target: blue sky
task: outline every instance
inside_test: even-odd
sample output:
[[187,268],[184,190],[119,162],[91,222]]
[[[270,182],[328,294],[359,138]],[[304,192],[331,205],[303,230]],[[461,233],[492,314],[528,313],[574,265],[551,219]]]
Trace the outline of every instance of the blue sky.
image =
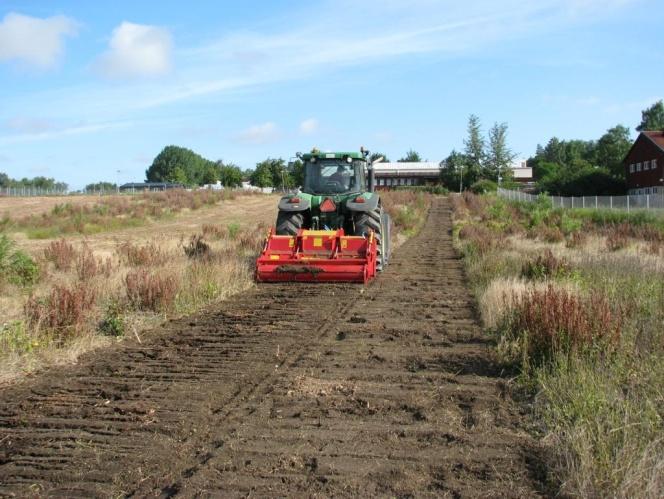
[[112,2],[0,0],[0,170],[14,177],[46,175],[68,182],[73,189],[98,180],[140,181],[154,156],[168,143],[188,147],[210,159],[224,159],[248,169],[267,156],[286,158],[315,146],[322,149],[353,150],[363,145],[397,159],[412,147],[429,160],[441,160],[454,148],[462,149],[468,114],[478,114],[486,130],[494,122],[508,122],[510,147],[525,158],[551,137],[593,139],[618,122],[633,129],[639,123],[641,110],[664,96],[664,54],[660,4],[654,0],[465,0],[358,0],[261,2],[177,1],[143,2],[116,0]]

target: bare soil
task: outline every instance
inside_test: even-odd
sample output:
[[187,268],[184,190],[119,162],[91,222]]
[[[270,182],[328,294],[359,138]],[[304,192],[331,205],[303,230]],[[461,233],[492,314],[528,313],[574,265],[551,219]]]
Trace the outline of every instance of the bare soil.
[[262,285],[195,316],[168,323],[141,339],[83,356],[78,366],[54,369],[22,384],[0,390],[0,496],[102,497],[341,496],[531,497],[541,495],[536,446],[523,429],[518,406],[510,400],[500,368],[491,361],[490,347],[479,325],[460,261],[453,250],[449,203],[443,199],[435,201],[424,229],[395,252],[391,267],[366,288],[355,285]]

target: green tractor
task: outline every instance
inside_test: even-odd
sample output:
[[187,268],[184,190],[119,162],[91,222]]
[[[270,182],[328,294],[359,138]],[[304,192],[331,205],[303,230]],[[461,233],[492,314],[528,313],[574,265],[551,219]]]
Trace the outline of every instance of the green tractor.
[[368,159],[369,151],[362,148],[360,152],[321,152],[315,149],[305,154],[298,153],[297,157],[304,163],[304,178],[303,185],[298,193],[285,196],[280,200],[276,226],[276,234],[294,236],[300,229],[319,230],[334,230],[343,229],[346,235],[367,236],[373,231],[377,246],[376,269],[380,271],[386,267],[390,256],[390,217],[383,209],[380,197],[374,190],[373,164],[380,162],[382,157],[370,164]]

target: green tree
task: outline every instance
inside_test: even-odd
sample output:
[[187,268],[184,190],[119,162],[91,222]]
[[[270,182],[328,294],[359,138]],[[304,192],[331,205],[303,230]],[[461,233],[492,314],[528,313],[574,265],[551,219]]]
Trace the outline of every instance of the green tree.
[[99,181],[101,182],[91,183],[86,185],[85,191],[105,192],[113,191],[117,190],[117,184],[105,181]]
[[220,180],[220,174],[219,170],[215,164],[211,163],[203,168],[202,174],[200,179],[201,185],[205,185],[216,184],[217,181]]
[[231,163],[227,164],[223,164],[220,160],[217,164],[219,171],[219,178],[222,184],[223,185],[228,188],[233,188],[241,186],[243,177],[243,173],[239,167]]
[[597,144],[597,153],[596,157],[598,165],[607,168],[616,178],[625,179],[625,173],[622,162],[631,147],[632,143],[629,130],[626,126],[618,125],[610,129],[600,138]]
[[245,181],[250,181],[250,179],[254,171],[255,170],[250,169],[246,169],[242,171],[242,180]]
[[528,161],[528,165],[533,168],[533,175],[534,179],[538,180],[550,175],[553,175],[561,169],[561,165],[554,163],[545,161],[543,157],[540,159],[532,160],[532,159]]
[[272,179],[272,175],[269,162],[264,161],[257,164],[255,169],[251,173],[250,177],[250,181],[251,185],[262,188],[267,187],[273,187]]
[[[481,132],[481,124],[479,118],[472,113],[469,117],[467,127],[467,137],[464,141],[465,149],[465,155],[467,159],[466,170],[463,174],[467,174],[468,178],[473,178],[472,182],[476,181],[481,175],[485,158],[485,142]],[[463,184],[468,184],[465,180]]]
[[[285,162],[282,158],[267,158],[267,159],[257,164],[255,172],[256,178],[261,178],[265,175],[264,171],[269,172],[270,179],[269,184],[264,186],[271,186],[277,188],[290,188],[294,186],[294,182],[292,178]],[[259,185],[254,183],[252,180],[252,185]],[[260,169],[260,173],[256,174],[257,173]],[[258,180],[262,182],[264,180]]]
[[9,187],[11,184],[11,180],[9,176],[6,173],[0,172],[0,187]]
[[477,177],[467,178],[467,166],[469,163],[469,158],[464,154],[453,150],[447,158],[441,162],[441,174],[440,172],[441,183],[447,188],[452,191],[458,191],[461,187],[462,180],[465,187],[469,186],[477,180]]
[[638,131],[664,131],[664,104],[661,99],[648,108],[642,111],[642,118],[641,122],[636,129]]
[[383,162],[390,162],[389,158],[384,154],[379,152],[375,152],[369,155],[369,161],[372,162],[379,158],[379,157],[383,157]]
[[549,141],[545,147],[543,153],[543,158],[546,162],[553,163],[561,165],[566,164],[567,160],[567,153],[564,142],[560,141],[557,137],[553,136]]
[[414,151],[415,150],[410,149],[406,154],[405,156],[398,160],[398,162],[420,162],[422,161],[421,157],[418,152]]
[[178,166],[171,170],[164,181],[168,182],[181,184],[186,185],[190,185],[194,184],[190,180],[188,176],[183,167]]
[[186,185],[203,185],[209,177],[209,168],[215,164],[189,149],[172,145],[166,147],[156,156],[151,165],[146,171],[146,177],[149,182],[175,182],[182,183]]
[[294,186],[298,186],[302,187],[304,184],[304,164],[301,160],[297,160],[290,164],[289,170],[290,176],[292,180]]
[[616,195],[624,193],[625,186],[624,182],[616,178],[606,169],[592,166],[584,160],[577,160],[574,165],[566,166],[562,167],[554,173],[545,177],[538,182],[538,187],[540,191],[555,195],[568,196]]
[[498,181],[498,178],[508,179],[512,175],[511,164],[516,156],[507,145],[507,135],[508,125],[505,123],[495,123],[489,131],[488,149],[486,157],[484,172],[486,177],[494,181]]

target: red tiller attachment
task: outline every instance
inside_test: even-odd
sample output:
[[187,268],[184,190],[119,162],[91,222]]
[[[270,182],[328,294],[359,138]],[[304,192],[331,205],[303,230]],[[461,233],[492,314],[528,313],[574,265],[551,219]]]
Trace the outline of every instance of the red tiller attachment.
[[377,250],[376,241],[372,233],[367,237],[345,235],[343,229],[328,231],[299,230],[296,236],[285,236],[277,235],[271,229],[262,252],[257,261],[256,280],[262,282],[348,282],[366,283],[376,275],[376,260]]

